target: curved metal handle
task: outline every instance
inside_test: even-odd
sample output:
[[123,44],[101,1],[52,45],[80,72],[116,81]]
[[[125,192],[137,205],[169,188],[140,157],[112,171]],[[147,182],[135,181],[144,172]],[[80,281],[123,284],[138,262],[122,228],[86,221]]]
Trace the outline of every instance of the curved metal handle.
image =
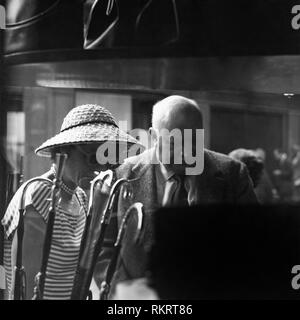
[[31,179],[26,182],[25,182],[22,193],[21,198],[19,209],[19,210],[23,210],[26,208],[24,207],[25,201],[25,196],[27,189],[30,185],[31,183],[39,181],[43,181],[47,182],[52,185],[53,183],[53,181],[47,178],[43,177],[36,177]]
[[14,287],[13,300],[25,300],[26,284],[26,274],[25,269],[23,265],[22,259],[23,253],[23,247],[24,225],[25,201],[26,192],[29,186],[33,183],[39,181],[44,181],[52,185],[54,183],[50,179],[42,177],[36,177],[29,180],[24,184],[22,192],[21,197],[19,208],[19,221],[17,231],[17,245],[16,260],[16,264],[14,268]]
[[136,242],[138,241],[140,237],[143,224],[143,215],[144,217],[143,204],[140,202],[136,202],[129,207],[125,213],[120,226],[118,233],[117,239],[115,245],[115,246],[119,246],[120,245],[125,232],[125,230],[127,226],[127,222],[129,218],[132,213],[136,212],[138,217],[138,223],[134,240]]
[[91,24],[92,18],[93,13],[96,7],[99,3],[101,1],[97,0],[92,4],[88,17],[86,25],[84,32],[84,49],[93,49],[98,45],[101,43],[101,42],[106,36],[114,26],[115,26],[119,19],[118,5],[117,1],[113,0],[109,0],[105,11],[106,16],[109,16],[114,8],[115,7],[117,11],[117,16],[111,23],[96,39],[92,40],[88,40],[88,36],[89,30]]
[[102,300],[107,300],[109,294],[111,282],[114,274],[116,270],[118,258],[120,253],[122,244],[122,240],[124,235],[127,224],[128,219],[132,213],[136,213],[138,217],[138,222],[135,236],[134,240],[136,243],[139,239],[143,225],[143,219],[144,213],[143,208],[143,204],[139,202],[136,202],[129,207],[125,213],[118,231],[117,239],[114,245],[114,251],[111,259],[108,266],[105,279],[101,284],[99,299]]
[[89,203],[88,212],[91,212],[91,209],[94,197],[94,193],[96,182],[97,184],[100,180],[103,183],[107,181],[108,186],[110,186],[113,178],[113,171],[111,170],[105,170],[107,171],[102,171],[91,181],[90,192]]

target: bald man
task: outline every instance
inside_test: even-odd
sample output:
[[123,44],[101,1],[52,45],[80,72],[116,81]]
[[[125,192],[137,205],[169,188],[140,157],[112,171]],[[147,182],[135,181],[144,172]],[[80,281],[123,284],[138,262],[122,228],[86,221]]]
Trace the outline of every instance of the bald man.
[[[201,110],[195,101],[181,96],[170,96],[156,103],[153,108],[152,126],[149,130],[155,146],[136,156],[126,159],[125,163],[118,168],[117,173],[118,177],[124,177],[130,179],[138,178],[133,184],[133,198],[130,203],[138,201],[143,203],[145,208],[144,231],[141,243],[137,245],[133,245],[133,232],[127,232],[127,237],[119,267],[113,283],[124,280],[138,278],[145,276],[146,270],[146,257],[152,243],[153,233],[151,219],[151,214],[161,206],[186,206],[213,203],[257,203],[250,178],[244,165],[240,162],[234,160],[225,155],[204,149],[203,144],[203,122]],[[129,205],[125,200],[121,200],[119,206],[119,221]]]

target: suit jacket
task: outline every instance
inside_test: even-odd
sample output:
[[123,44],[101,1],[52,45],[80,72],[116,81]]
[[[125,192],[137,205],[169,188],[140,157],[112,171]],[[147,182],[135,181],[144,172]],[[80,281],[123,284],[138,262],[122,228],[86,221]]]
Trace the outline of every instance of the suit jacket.
[[[112,289],[118,281],[143,277],[146,275],[147,267],[147,255],[153,242],[153,236],[152,215],[160,206],[157,200],[155,167],[159,164],[152,164],[151,161],[156,153],[154,149],[145,150],[142,154],[127,159],[117,170],[117,178],[136,179],[132,182],[133,198],[129,201],[120,197],[118,211],[118,218],[119,224],[122,217],[129,205],[135,202],[142,202],[144,206],[144,216],[142,237],[140,243],[135,244],[133,240],[134,227],[134,218],[131,226],[129,223],[126,233],[127,237],[123,243],[123,249],[119,265],[115,274],[112,284]],[[238,161],[232,159],[225,155],[208,150],[204,151],[204,170],[202,174],[197,177],[196,182],[198,186],[199,194],[199,204],[221,203],[257,203],[257,199],[254,193],[251,180],[250,179],[245,165]]]

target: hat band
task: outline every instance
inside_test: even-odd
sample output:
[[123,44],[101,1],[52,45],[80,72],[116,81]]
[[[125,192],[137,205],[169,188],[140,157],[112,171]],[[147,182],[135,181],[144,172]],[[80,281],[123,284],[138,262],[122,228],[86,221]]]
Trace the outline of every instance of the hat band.
[[77,125],[70,126],[59,131],[62,132],[63,132],[70,129],[80,126],[88,124],[107,124],[112,125],[118,128],[119,128],[117,124],[113,122],[105,121],[87,121],[89,122],[84,122],[76,124]]

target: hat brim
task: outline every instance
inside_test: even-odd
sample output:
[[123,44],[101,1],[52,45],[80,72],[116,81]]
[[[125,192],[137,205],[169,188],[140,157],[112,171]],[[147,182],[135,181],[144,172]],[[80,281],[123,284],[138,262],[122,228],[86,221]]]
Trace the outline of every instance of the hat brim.
[[139,146],[142,152],[145,148],[141,143],[128,134],[121,130],[117,127],[110,124],[102,123],[91,123],[78,126],[71,128],[59,133],[46,141],[39,147],[35,151],[37,155],[47,157],[51,157],[51,153],[52,149],[64,146],[80,144],[97,143],[102,143],[106,141],[116,142],[129,145],[128,147],[135,145]]

